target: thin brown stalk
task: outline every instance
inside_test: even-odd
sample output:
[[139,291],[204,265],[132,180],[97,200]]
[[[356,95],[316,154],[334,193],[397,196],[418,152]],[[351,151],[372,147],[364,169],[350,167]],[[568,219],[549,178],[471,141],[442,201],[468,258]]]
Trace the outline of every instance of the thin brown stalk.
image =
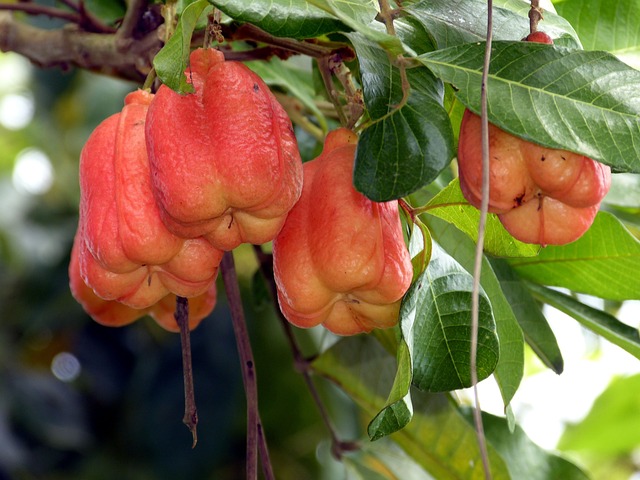
[[190,341],[189,318],[189,306],[188,299],[180,296],[176,297],[176,307],[174,315],[180,331],[180,335],[182,354],[183,373],[184,383],[185,407],[183,422],[189,429],[192,434],[193,439],[192,448],[197,444],[197,429],[198,417],[194,391],[194,380],[192,364],[192,354]]
[[255,365],[244,313],[232,252],[226,252],[223,256],[220,267],[230,309],[235,336],[240,360],[243,381],[247,402],[247,427],[246,478],[250,480],[257,480],[258,470],[258,452],[266,452],[261,457],[262,467],[266,478],[273,478],[272,467],[270,463],[270,458],[266,455],[267,447],[258,408],[258,395]]
[[472,299],[472,321],[470,361],[471,377],[475,403],[474,414],[474,421],[486,480],[492,477],[482,419],[482,414],[477,385],[478,381],[477,368],[477,359],[479,320],[479,295],[483,256],[485,231],[488,211],[490,182],[489,147],[487,104],[487,85],[491,53],[492,35],[492,0],[488,0],[487,31],[485,53],[482,75],[481,96],[481,124],[482,158],[482,190],[480,216],[474,263]]

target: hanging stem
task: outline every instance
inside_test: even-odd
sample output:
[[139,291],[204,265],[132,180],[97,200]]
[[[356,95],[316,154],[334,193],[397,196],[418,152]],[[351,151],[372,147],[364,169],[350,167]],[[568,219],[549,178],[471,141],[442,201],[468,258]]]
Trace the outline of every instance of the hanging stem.
[[478,333],[479,327],[479,293],[487,215],[488,214],[490,179],[489,148],[489,127],[487,113],[487,83],[491,53],[492,35],[492,0],[488,0],[488,10],[486,44],[482,76],[481,95],[481,132],[482,154],[482,188],[480,217],[475,255],[473,279],[472,300],[472,321],[470,361],[471,381],[473,388],[475,405],[474,412],[474,422],[486,480],[492,477],[482,419],[482,415],[477,386],[478,381],[477,366]]
[[184,383],[185,409],[183,422],[189,429],[193,438],[192,449],[197,445],[197,429],[198,417],[196,404],[195,400],[192,361],[192,356],[190,340],[189,321],[189,308],[188,299],[177,295],[176,300],[176,307],[174,315],[180,331]]
[[246,478],[250,480],[257,480],[258,468],[258,451],[260,451],[263,471],[265,478],[270,479],[274,478],[258,408],[258,395],[255,364],[245,319],[235,266],[232,252],[225,252],[221,262],[221,272],[231,312],[232,320],[241,366],[242,376],[247,402],[247,441],[246,464]]
[[530,22],[530,33],[533,33],[537,31],[537,26],[539,21],[543,19],[542,9],[539,5],[539,0],[531,0],[531,7],[528,13],[528,15]]

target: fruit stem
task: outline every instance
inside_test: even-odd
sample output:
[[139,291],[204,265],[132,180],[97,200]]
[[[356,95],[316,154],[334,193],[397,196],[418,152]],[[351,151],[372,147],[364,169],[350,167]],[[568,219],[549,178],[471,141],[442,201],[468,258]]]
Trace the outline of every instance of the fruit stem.
[[183,423],[189,428],[193,438],[192,449],[197,445],[197,429],[198,417],[196,404],[195,400],[192,361],[192,354],[190,341],[189,320],[189,308],[188,299],[183,297],[177,296],[174,317],[179,327],[181,344],[182,356],[185,405],[185,410],[183,419]]
[[537,26],[539,21],[543,19],[542,9],[539,5],[539,0],[531,0],[531,7],[529,11],[528,15],[530,22],[530,33],[533,33],[537,31]]
[[223,280],[230,309],[235,337],[241,365],[242,376],[247,402],[247,431],[246,478],[250,480],[257,479],[258,450],[260,455],[264,477],[272,480],[274,477],[258,408],[258,395],[255,365],[243,308],[232,252],[225,252],[220,265]]

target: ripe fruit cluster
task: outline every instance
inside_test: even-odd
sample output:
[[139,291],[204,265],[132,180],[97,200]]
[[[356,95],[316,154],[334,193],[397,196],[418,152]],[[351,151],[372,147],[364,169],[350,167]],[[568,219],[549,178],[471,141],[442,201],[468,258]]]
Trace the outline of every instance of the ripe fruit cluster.
[[148,313],[166,329],[176,331],[178,326],[173,316],[176,295],[191,298],[190,328],[194,328],[213,308],[216,299],[215,280],[222,255],[242,243],[260,244],[274,240],[274,268],[281,310],[289,321],[304,328],[322,324],[335,333],[348,335],[396,324],[400,301],[411,281],[412,267],[402,234],[397,202],[375,203],[354,191],[352,173],[357,136],[343,128],[329,134],[321,157],[302,166],[290,120],[262,80],[241,63],[225,62],[221,52],[201,49],[192,52],[187,77],[196,92],[182,97],[163,85],[155,95],[140,90],[129,95],[121,112],[105,120],[92,134],[82,152],[80,166],[80,218],[69,267],[71,292],[97,322],[114,326],[127,324]]
[[[490,124],[489,129],[489,157],[490,167],[489,212],[498,214],[500,221],[513,237],[524,242],[543,245],[561,245],[574,241],[584,234],[593,222],[601,201],[609,190],[611,179],[610,168],[587,157],[567,151],[546,148],[513,136]],[[475,207],[480,208],[482,181],[481,118],[466,109],[463,118],[459,135],[458,158],[460,186],[465,197]],[[546,43],[553,43],[547,34],[536,32],[524,40]]]
[[201,49],[192,53],[188,77],[196,92],[183,97],[163,86],[155,96],[139,90],[126,97],[124,109],[98,125],[85,145],[80,160],[80,217],[69,269],[72,293],[94,319],[107,325],[123,325],[149,313],[166,329],[178,330],[173,315],[176,295],[191,298],[190,328],[195,327],[213,308],[216,296],[215,281],[223,250],[230,250],[242,242],[260,243],[271,240],[280,229],[288,211],[298,199],[302,186],[302,167],[291,123],[273,95],[259,77],[242,64],[225,61],[221,52]]

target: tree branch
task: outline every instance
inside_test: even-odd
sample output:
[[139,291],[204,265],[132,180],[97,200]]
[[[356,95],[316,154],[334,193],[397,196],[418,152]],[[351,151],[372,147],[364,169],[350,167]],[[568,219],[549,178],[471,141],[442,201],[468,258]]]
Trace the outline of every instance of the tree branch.
[[83,31],[73,24],[61,29],[53,30],[41,29],[15,20],[10,12],[0,12],[0,52],[12,51],[25,56],[38,66],[44,68],[57,66],[65,69],[73,66],[142,83],[152,66],[152,59],[163,45],[156,32],[152,31],[138,41],[134,42],[127,48],[119,47],[117,34],[102,34]]

